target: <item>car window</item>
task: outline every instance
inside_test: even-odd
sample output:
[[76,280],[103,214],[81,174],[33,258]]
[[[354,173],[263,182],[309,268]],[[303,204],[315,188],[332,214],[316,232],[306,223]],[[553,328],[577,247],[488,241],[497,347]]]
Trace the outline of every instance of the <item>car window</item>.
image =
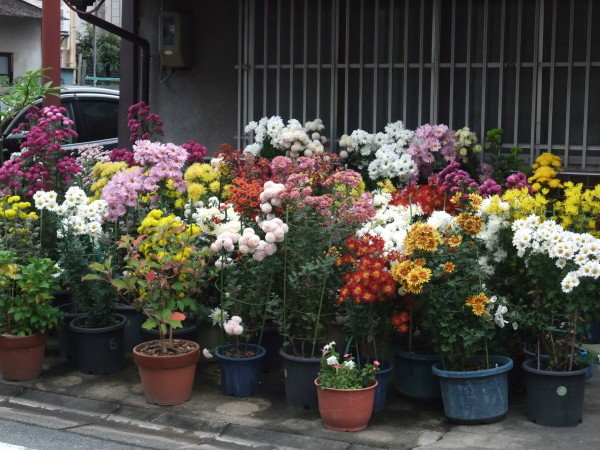
[[79,97],[78,103],[80,112],[85,121],[85,126],[80,125],[77,130],[79,134],[78,138],[78,142],[88,142],[107,139],[115,139],[118,135],[118,101],[110,99],[99,98],[101,99],[83,98]]

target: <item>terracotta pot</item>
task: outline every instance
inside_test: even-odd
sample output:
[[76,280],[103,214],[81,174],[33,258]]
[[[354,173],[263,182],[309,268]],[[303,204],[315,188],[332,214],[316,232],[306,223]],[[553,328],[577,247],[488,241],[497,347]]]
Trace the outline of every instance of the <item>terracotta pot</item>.
[[343,389],[321,388],[319,385],[319,377],[314,382],[317,388],[319,410],[324,426],[329,429],[336,431],[358,431],[366,428],[371,417],[373,409],[375,391],[378,383],[375,379],[372,385],[366,388],[360,389]]
[[166,406],[177,405],[185,402],[190,399],[193,386],[197,362],[199,358],[199,345],[191,341],[181,341],[194,347],[193,351],[181,355],[163,356],[153,356],[140,353],[139,349],[148,344],[147,342],[139,344],[133,348],[134,361],[138,367],[146,399],[148,403]]
[[48,339],[48,332],[23,337],[9,336],[0,336],[0,374],[3,379],[7,381],[22,381],[37,378],[41,372],[44,359],[46,343]]

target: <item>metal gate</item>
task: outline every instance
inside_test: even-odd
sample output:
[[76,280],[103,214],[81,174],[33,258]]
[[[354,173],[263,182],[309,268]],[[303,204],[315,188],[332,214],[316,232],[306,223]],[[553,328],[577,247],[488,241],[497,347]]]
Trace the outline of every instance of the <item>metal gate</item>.
[[243,125],[262,116],[279,115],[285,120],[293,117],[305,122],[319,116],[328,128],[326,132],[334,147],[337,138],[358,128],[371,132],[382,130],[387,122],[403,120],[406,126],[413,129],[424,123],[445,123],[455,129],[468,125],[483,139],[486,130],[503,127],[505,147],[519,146],[525,148],[530,161],[542,152],[549,151],[562,157],[567,168],[573,172],[600,170],[600,37],[600,0],[244,0],[240,3],[238,73],[238,145],[244,145]]

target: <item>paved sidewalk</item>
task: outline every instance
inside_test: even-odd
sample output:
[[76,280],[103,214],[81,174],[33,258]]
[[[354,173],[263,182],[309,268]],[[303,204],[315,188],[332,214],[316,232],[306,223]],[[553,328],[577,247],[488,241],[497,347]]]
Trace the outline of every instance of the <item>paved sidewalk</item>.
[[[125,370],[114,374],[99,376],[81,374],[73,362],[59,359],[55,342],[50,341],[42,377],[33,381],[16,383],[0,382],[0,415],[59,429],[72,427],[76,433],[109,438],[117,430],[131,433],[131,443],[150,448],[165,449],[178,448],[227,449],[248,448],[337,449],[389,448],[406,449],[596,449],[600,448],[600,373],[586,382],[586,399],[583,423],[573,428],[557,428],[541,427],[526,420],[523,394],[518,392],[511,395],[509,414],[502,422],[489,425],[463,426],[451,424],[444,418],[441,403],[419,403],[402,398],[392,390],[385,410],[374,415],[366,431],[343,433],[326,430],[322,425],[317,411],[293,409],[285,404],[282,372],[264,373],[260,394],[244,400],[223,395],[220,390],[218,364],[200,362],[192,400],[182,405],[166,408],[145,403],[139,376],[131,358],[127,357]],[[600,346],[588,346],[592,352],[600,350]]]

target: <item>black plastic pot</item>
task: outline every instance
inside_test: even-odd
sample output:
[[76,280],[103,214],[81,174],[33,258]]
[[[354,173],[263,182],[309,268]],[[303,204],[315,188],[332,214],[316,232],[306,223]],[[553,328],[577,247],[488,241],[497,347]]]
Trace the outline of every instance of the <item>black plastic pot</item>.
[[75,336],[69,325],[73,319],[81,315],[79,314],[72,313],[72,303],[64,303],[57,307],[64,313],[64,318],[62,324],[59,325],[56,330],[56,335],[59,348],[59,353],[62,358],[74,360],[76,359],[76,341]]
[[291,355],[280,349],[279,353],[284,361],[285,389],[286,403],[292,407],[306,409],[318,409],[318,402],[317,392],[314,382],[318,375],[320,364],[320,358],[304,358]]
[[[197,324],[191,324],[191,325],[176,329],[173,330],[173,339],[178,339],[192,341],[198,343],[197,330]],[[158,340],[160,338],[160,334],[158,329],[154,329],[148,330],[142,328],[142,334],[144,337],[144,341]]]
[[96,328],[87,327],[83,326],[84,316],[77,317],[70,322],[69,327],[74,334],[76,339],[77,359],[78,367],[81,372],[98,375],[112,373],[119,371],[124,367],[124,329],[126,322],[126,318],[120,314],[114,314],[119,322],[112,326]]
[[[279,349],[283,346],[283,337],[276,326],[266,326],[264,329],[260,345],[266,350],[266,356],[261,359],[261,369],[263,372],[272,373],[279,371],[283,368],[283,360],[279,353]],[[253,344],[258,344],[258,338],[254,338],[249,341]]]
[[527,413],[529,420],[540,425],[557,427],[564,426],[574,426],[582,422],[585,382],[588,366],[572,371],[551,371],[536,369],[537,362],[533,359],[524,361],[522,366],[527,375]]
[[127,320],[124,330],[124,348],[126,352],[130,352],[137,344],[154,339],[152,338],[148,338],[142,331],[141,325],[145,322],[146,316],[141,312],[136,310],[132,307],[127,305],[116,305],[115,310],[118,314],[122,314]]

